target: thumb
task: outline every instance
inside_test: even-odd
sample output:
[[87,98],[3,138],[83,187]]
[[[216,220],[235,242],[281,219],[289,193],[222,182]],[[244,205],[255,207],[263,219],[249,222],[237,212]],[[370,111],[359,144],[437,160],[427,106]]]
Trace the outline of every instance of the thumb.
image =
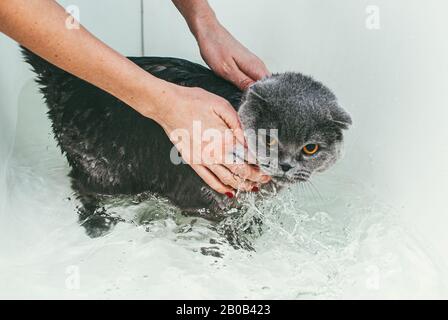
[[270,71],[268,70],[266,66],[259,58],[254,55],[251,59],[242,63],[242,62],[235,60],[236,63],[239,69],[249,77],[257,81],[271,75]]
[[241,90],[245,90],[251,85],[255,82],[250,76],[246,74],[242,71],[241,70],[238,65],[233,59],[232,61],[229,65],[229,70],[223,75],[225,79],[231,82]]

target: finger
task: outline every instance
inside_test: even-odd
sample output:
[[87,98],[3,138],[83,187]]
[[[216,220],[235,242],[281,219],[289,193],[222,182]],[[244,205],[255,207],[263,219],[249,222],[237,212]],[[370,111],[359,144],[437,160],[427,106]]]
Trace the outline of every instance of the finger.
[[255,153],[250,150],[250,147],[245,147],[238,143],[235,144],[231,146],[232,148],[230,153],[227,149],[226,154],[230,155],[230,164],[242,164],[246,163],[248,164],[257,166],[257,160],[254,154]]
[[224,78],[231,82],[235,85],[241,90],[245,90],[251,85],[255,82],[253,79],[243,72],[241,71],[236,62],[232,59],[229,63],[226,64],[226,68],[224,68]]
[[252,165],[258,166],[257,165],[257,161],[256,157],[254,153],[249,146],[245,151],[246,151],[245,158],[247,162],[248,163]]
[[231,186],[235,189],[240,190],[247,191],[251,191],[255,185],[255,184],[249,181],[242,179],[239,177],[235,175],[228,169],[224,166],[220,165],[214,165],[207,167],[217,176],[215,177],[219,178],[222,183],[226,185]]
[[239,143],[246,147],[246,141],[244,135],[237,112],[234,109],[227,100],[226,103],[214,107],[214,111],[226,124],[233,132],[233,134]]
[[257,56],[253,55],[252,59],[248,59],[250,60],[244,62],[240,62],[236,59],[235,61],[239,69],[249,77],[257,81],[271,75],[270,71],[268,70],[266,66]]
[[209,185],[212,189],[221,194],[225,194],[229,197],[233,197],[235,194],[234,190],[231,187],[224,184],[217,178],[215,174],[210,171],[207,167],[200,165],[191,165],[191,166],[195,172],[199,175],[206,184]]
[[226,164],[227,169],[233,173],[235,175],[245,180],[249,180],[256,183],[266,183],[270,181],[270,177],[264,174],[258,167],[246,164]]

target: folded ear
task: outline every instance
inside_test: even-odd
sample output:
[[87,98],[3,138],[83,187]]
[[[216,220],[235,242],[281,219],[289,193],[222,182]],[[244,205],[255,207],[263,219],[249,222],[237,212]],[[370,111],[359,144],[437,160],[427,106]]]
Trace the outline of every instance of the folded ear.
[[337,106],[330,109],[330,121],[331,121],[339,126],[343,129],[348,129],[348,127],[352,124],[352,120],[350,115],[345,110],[338,106]]

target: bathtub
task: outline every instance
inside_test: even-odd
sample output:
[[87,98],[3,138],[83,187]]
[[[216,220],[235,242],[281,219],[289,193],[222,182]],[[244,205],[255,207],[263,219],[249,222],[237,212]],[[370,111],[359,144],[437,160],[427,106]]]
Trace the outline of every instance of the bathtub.
[[[223,2],[211,1],[223,23],[244,43],[263,58],[272,71],[294,70],[312,75],[330,87],[337,95],[340,103],[353,115],[354,126],[347,132],[344,158],[331,170],[313,179],[312,185],[291,187],[261,205],[252,204],[251,211],[264,219],[264,232],[253,240],[255,251],[237,250],[223,241],[207,220],[184,217],[162,199],[155,197],[140,205],[113,203],[110,207],[128,220],[103,237],[90,239],[78,224],[76,210],[78,204],[67,177],[69,168],[54,141],[43,101],[14,44],[2,37],[3,49],[9,60],[0,65],[5,70],[13,64],[20,72],[1,73],[2,92],[8,92],[1,97],[0,236],[0,298],[190,298],[199,299],[406,298],[448,298],[448,279],[446,185],[448,156],[446,119],[448,115],[448,46],[444,32],[448,26],[443,13],[448,7],[443,1],[377,1],[374,6],[368,1],[346,1],[344,5],[328,1],[284,1],[281,8],[272,1],[264,1],[262,7],[257,7],[254,1],[248,1],[235,12],[236,0]],[[170,3],[155,1],[145,1],[145,46],[147,55],[177,56],[200,62],[195,45]],[[179,41],[167,41],[168,23],[178,32]],[[381,19],[374,24],[371,19],[376,12]],[[150,15],[157,7],[158,17]]]

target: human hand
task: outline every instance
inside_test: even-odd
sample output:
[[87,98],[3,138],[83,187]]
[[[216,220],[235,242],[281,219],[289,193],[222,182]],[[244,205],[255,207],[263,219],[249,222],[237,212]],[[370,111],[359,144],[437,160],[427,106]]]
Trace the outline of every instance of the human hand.
[[[183,158],[212,189],[231,198],[235,195],[235,189],[246,191],[257,191],[260,184],[268,182],[270,178],[262,173],[258,167],[247,163],[233,163],[226,157],[228,150],[233,151],[235,144],[245,145],[245,138],[239,122],[237,113],[227,100],[199,88],[189,88],[174,86],[174,94],[167,99],[163,113],[154,118],[162,127],[175,145]],[[201,127],[199,134],[194,126],[195,120]],[[213,137],[209,142],[206,136],[211,133]],[[208,152],[212,150],[218,152]]]
[[242,90],[246,89],[255,82],[271,74],[264,63],[237,40],[214,18],[209,18],[198,22],[194,31],[200,49],[201,55],[204,60],[215,73],[229,81]]

